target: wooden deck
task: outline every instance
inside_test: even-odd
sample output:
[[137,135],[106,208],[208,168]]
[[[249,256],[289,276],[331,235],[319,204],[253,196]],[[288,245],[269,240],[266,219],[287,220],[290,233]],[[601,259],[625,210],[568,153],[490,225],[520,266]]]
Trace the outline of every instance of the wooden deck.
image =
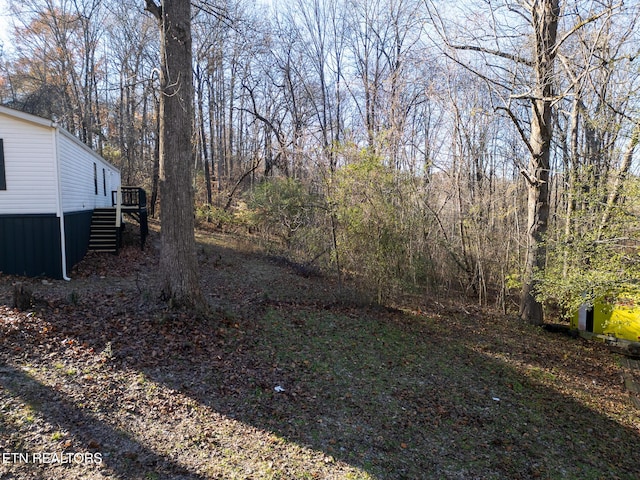
[[121,245],[123,222],[123,216],[127,215],[135,219],[140,227],[140,245],[143,250],[148,233],[148,226],[146,192],[140,187],[124,186],[112,192],[112,208],[96,208],[93,213],[90,233],[89,250],[112,253],[117,253]]

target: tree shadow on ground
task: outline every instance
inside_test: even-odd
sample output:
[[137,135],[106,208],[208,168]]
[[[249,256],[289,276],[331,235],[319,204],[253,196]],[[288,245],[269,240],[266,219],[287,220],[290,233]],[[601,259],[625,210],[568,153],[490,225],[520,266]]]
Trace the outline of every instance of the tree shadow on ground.
[[[262,318],[239,338],[204,333],[201,328],[176,327],[181,322],[173,319],[158,337],[131,334],[140,353],[156,352],[155,358],[136,354],[120,334],[121,323],[106,318],[102,329],[113,353],[109,363],[115,368],[143,373],[144,377],[187,396],[221,414],[358,467],[377,478],[521,478],[545,477],[594,478],[611,474],[630,479],[638,472],[634,457],[640,444],[637,433],[604,417],[589,408],[494,359],[480,354],[463,343],[455,344],[436,331],[417,331],[399,319],[364,311],[335,313],[267,308]],[[44,415],[70,431],[80,445],[96,440],[113,452],[138,452],[143,464],[170,477],[199,478],[140,444],[130,446],[126,431],[118,432],[13,368],[13,388],[27,403],[36,403]],[[135,478],[136,467],[125,463],[113,468],[123,478]],[[111,398],[113,405],[102,404],[103,412],[117,412],[123,399]],[[205,352],[197,344],[199,338],[219,345]],[[171,338],[171,348],[165,351],[157,345],[158,338]],[[78,344],[94,342],[92,336],[76,335]],[[68,339],[71,332],[60,328],[59,334]]]
[[[181,390],[220,413],[327,454],[366,471],[376,478],[600,478],[614,474],[622,478],[635,478],[640,472],[634,456],[640,446],[638,432],[620,425],[582,403],[490,357],[482,355],[463,344],[448,345],[441,336],[416,338],[388,319],[365,316],[361,318],[304,312],[293,314],[269,311],[259,328],[269,333],[260,338],[258,329],[247,334],[257,336],[254,347],[239,354],[228,351],[226,361],[216,365],[199,363],[145,368],[145,373],[155,380]],[[201,373],[191,377],[188,384],[174,382],[180,369]]]
[[[65,399],[62,393],[40,383],[22,370],[6,364],[0,366],[0,388],[7,406],[10,400],[26,405],[33,414],[37,415],[47,423],[56,427],[53,438],[62,431],[69,433],[72,438],[61,448],[43,446],[33,450],[25,450],[22,442],[12,443],[8,432],[21,428],[5,418],[1,427],[5,434],[0,444],[0,452],[7,454],[22,454],[22,461],[16,456],[11,457],[19,460],[2,462],[7,470],[1,478],[23,478],[22,474],[37,475],[42,478],[89,478],[91,474],[102,470],[107,478],[134,479],[150,479],[156,473],[172,479],[199,480],[203,477],[174,462],[167,456],[158,454],[139,442],[122,427],[111,425],[86,409]],[[29,423],[35,422],[30,418]]]
[[[246,453],[253,448],[256,457],[269,452],[272,478],[360,478],[476,478],[637,478],[640,470],[635,457],[640,448],[639,433],[611,417],[629,415],[638,423],[638,414],[603,405],[606,416],[590,405],[590,386],[562,389],[563,375],[579,375],[580,361],[550,368],[540,360],[542,345],[571,358],[599,358],[586,343],[545,336],[522,339],[530,344],[519,350],[500,351],[500,340],[527,333],[488,320],[450,315],[415,316],[393,311],[336,303],[324,278],[302,279],[284,267],[228,250],[204,285],[225,301],[225,317],[200,322],[185,313],[169,312],[142,298],[133,285],[116,294],[45,306],[40,323],[26,320],[3,347],[3,358],[16,357],[17,364],[48,362],[77,355],[79,364],[95,362],[98,356],[110,370],[140,376],[146,393],[134,395],[130,390],[115,387],[94,406],[103,414],[114,415],[133,402],[147,422],[153,422],[148,410],[164,397],[166,415],[196,415],[201,429],[211,428],[219,441],[166,446],[169,451],[185,450],[187,454],[241,456],[245,462],[255,461]],[[19,379],[44,399],[41,407],[83,443],[93,436],[94,417],[74,404],[66,403],[47,387],[39,386],[12,367]],[[140,442],[133,447],[163,467],[156,470],[164,478],[199,478],[185,469],[183,461],[172,461]],[[225,442],[220,437],[237,433],[242,425],[250,426],[262,442],[270,432],[284,441],[267,447]],[[126,423],[120,432],[98,421],[98,434],[114,453],[129,440]],[[226,478],[267,478],[267,472],[232,464]],[[133,470],[119,464],[112,468],[123,478],[136,478]],[[313,452],[304,458],[291,456],[291,444]],[[604,371],[597,381],[617,382]],[[233,418],[230,430],[215,430]],[[338,463],[356,468],[348,472]],[[593,396],[607,402],[595,389]],[[506,361],[512,353],[519,361]],[[584,376],[594,372],[586,366]],[[201,478],[216,478],[219,472]]]

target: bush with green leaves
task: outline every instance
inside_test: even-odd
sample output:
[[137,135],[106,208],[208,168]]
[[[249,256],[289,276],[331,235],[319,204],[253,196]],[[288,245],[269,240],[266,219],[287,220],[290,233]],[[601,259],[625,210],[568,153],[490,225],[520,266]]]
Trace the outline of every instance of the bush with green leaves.
[[240,213],[242,212],[226,210],[222,208],[206,204],[196,207],[195,214],[196,225],[201,226],[205,224],[209,224],[214,226],[223,230],[231,230],[242,227],[246,224],[246,221]]
[[416,190],[410,178],[385,164],[381,158],[363,150],[355,161],[337,170],[330,189],[330,201],[337,223],[337,253],[344,271],[352,274],[366,288],[374,293],[378,302],[383,302],[397,293],[427,270],[424,245],[421,244],[423,221],[419,214],[422,210],[416,201]]
[[601,225],[604,206],[601,195],[591,194],[587,199],[580,199],[583,207],[574,214],[571,220],[572,228],[568,235],[551,232],[547,241],[548,253],[548,260],[545,272],[539,276],[540,282],[537,296],[542,302],[559,304],[566,315],[571,315],[583,303],[591,303],[596,299],[604,296],[613,297],[624,292],[637,291],[640,284],[640,258],[639,253],[640,239],[640,179],[635,178],[627,181],[624,187],[620,202],[612,208],[609,220],[605,225]]
[[298,248],[306,249],[310,243],[309,232],[315,229],[317,222],[317,210],[322,207],[322,201],[317,195],[310,193],[307,187],[301,182],[292,178],[268,178],[257,185],[247,196],[247,205],[250,212],[250,223],[256,231],[262,234],[265,239],[276,239],[288,250],[294,250]]
[[334,271],[338,270],[356,281],[363,291],[369,292],[378,302],[384,302],[408,286],[423,282],[425,274],[429,270],[424,239],[424,214],[417,198],[418,194],[412,178],[384,164],[382,159],[364,150],[354,155],[350,163],[338,169],[329,177],[323,188],[314,188],[292,178],[269,178],[257,185],[246,197],[250,225],[274,248],[273,239],[292,259],[306,263],[314,262]]

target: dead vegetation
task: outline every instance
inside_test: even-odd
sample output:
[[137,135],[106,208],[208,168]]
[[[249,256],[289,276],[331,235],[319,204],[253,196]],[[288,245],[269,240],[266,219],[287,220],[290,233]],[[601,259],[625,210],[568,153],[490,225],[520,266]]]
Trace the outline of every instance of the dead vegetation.
[[[212,319],[193,318],[189,313],[167,311],[157,297],[155,249],[125,248],[119,256],[89,255],[77,268],[70,283],[0,276],[0,451],[4,454],[47,452],[85,455],[82,462],[48,463],[3,456],[0,477],[15,479],[57,478],[100,479],[303,479],[432,478],[437,479],[638,478],[637,454],[640,448],[640,417],[621,381],[628,364],[599,345],[523,325],[504,315],[445,299],[423,298],[391,309],[368,306],[320,275],[301,275],[296,267],[253,251],[244,240],[213,234],[198,236],[204,293],[218,311]],[[13,284],[19,281],[33,293],[33,304],[23,311],[12,307]]]

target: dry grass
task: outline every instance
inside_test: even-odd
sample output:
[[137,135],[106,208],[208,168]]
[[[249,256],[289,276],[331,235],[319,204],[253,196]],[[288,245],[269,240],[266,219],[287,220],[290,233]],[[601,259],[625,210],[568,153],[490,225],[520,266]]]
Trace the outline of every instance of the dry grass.
[[90,255],[78,268],[71,283],[27,280],[39,302],[27,313],[9,308],[12,277],[0,278],[0,453],[67,452],[100,454],[101,463],[34,464],[11,461],[0,462],[0,478],[165,479],[400,479],[639,478],[640,418],[620,384],[623,370],[618,358],[597,344],[549,333],[520,324],[494,312],[452,301],[421,299],[393,310],[363,306],[356,297],[322,277],[303,278],[285,264],[274,262],[248,247],[244,240],[213,234],[199,235],[203,283],[207,296],[218,309],[214,318],[196,319],[185,313],[166,311],[157,298],[154,253],[127,248],[118,257]]

